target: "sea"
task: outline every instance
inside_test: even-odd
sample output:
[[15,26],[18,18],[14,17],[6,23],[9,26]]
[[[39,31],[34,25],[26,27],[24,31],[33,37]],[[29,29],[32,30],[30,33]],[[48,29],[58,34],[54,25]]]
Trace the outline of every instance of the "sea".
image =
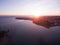
[[9,33],[7,34],[11,37],[9,38],[10,40],[10,44],[8,45],[42,45],[39,43],[46,43],[44,44],[48,43],[52,45],[54,44],[55,45],[60,45],[60,26],[56,26],[48,28],[46,28],[42,26],[34,24],[32,21],[28,20],[20,20],[16,19],[16,16],[0,16],[0,31],[8,31],[9,29]]

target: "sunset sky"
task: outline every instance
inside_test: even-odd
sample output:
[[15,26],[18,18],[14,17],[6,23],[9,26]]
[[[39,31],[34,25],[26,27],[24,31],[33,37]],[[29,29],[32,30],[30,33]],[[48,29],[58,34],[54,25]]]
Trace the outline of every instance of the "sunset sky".
[[22,15],[55,15],[53,14],[58,15],[60,15],[60,0],[0,0],[0,15],[9,15],[7,16],[12,15],[19,15],[17,16]]

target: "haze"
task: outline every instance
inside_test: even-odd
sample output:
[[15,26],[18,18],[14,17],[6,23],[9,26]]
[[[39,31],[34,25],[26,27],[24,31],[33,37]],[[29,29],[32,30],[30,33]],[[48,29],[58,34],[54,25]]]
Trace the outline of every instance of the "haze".
[[10,16],[16,15],[14,16],[27,15],[60,15],[60,0],[0,0],[0,17],[2,15],[7,16],[5,15]]

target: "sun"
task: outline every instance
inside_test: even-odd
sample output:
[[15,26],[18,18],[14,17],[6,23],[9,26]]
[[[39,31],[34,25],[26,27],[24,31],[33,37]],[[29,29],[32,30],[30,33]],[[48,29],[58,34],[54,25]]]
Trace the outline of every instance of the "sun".
[[39,17],[41,15],[38,13],[33,14],[37,17]]
[[35,13],[34,11],[34,16],[37,17],[38,17],[42,14],[38,11],[36,11]]

